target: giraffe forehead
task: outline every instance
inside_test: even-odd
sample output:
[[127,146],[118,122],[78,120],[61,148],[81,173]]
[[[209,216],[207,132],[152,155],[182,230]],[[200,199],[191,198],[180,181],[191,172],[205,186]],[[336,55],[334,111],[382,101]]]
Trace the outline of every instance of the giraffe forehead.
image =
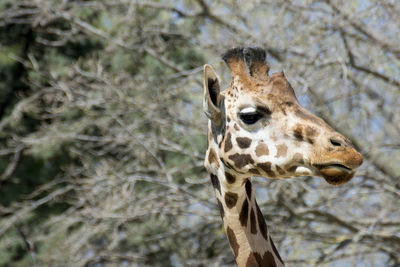
[[282,98],[274,94],[265,94],[258,96],[253,93],[243,94],[239,98],[232,102],[228,102],[227,109],[227,114],[235,118],[238,113],[251,113],[264,108],[273,113],[272,118],[281,125],[290,126],[290,121],[295,124],[301,123],[305,123],[305,129],[308,135],[314,135],[320,131],[316,131],[317,128],[325,130],[329,132],[334,131],[331,127],[325,123],[322,119],[303,108],[298,102],[296,98]]
[[[228,113],[232,113],[231,114],[240,112],[243,113],[249,113],[254,112],[258,109],[266,108],[266,111],[281,112],[286,116],[286,112],[294,111],[302,108],[301,107],[296,98],[290,97],[281,97],[280,95],[269,93],[256,93],[252,91],[248,92],[239,91],[238,93],[232,95],[228,93],[225,98],[226,104],[225,106]],[[303,118],[307,117],[310,118],[309,114],[302,112]]]
[[278,99],[285,101],[297,101],[297,98],[293,89],[289,82],[286,78],[282,71],[281,73],[273,73],[266,81],[260,81],[249,83],[244,83],[239,80],[234,80],[232,84],[226,91],[234,95],[238,92],[241,96],[244,94],[251,94],[257,97],[262,98],[269,95],[274,95]]
[[249,113],[256,112],[258,108],[268,107],[273,104],[271,104],[268,98],[262,99],[252,93],[240,93],[240,96],[236,98],[232,98],[228,96],[226,108],[227,108],[228,113]]

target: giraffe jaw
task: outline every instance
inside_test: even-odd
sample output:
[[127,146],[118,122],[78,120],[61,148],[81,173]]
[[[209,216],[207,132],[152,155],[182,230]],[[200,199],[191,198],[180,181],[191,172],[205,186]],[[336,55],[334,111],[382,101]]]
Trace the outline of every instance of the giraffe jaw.
[[352,169],[351,168],[345,165],[338,163],[331,163],[333,164],[328,164],[320,165],[320,169],[333,170],[338,170],[346,172],[346,171],[348,172],[350,171],[351,173]]
[[354,175],[355,174],[355,170],[351,168],[340,163],[329,163],[327,164],[323,164],[315,165],[319,171],[321,175],[329,184],[338,185],[348,182]]

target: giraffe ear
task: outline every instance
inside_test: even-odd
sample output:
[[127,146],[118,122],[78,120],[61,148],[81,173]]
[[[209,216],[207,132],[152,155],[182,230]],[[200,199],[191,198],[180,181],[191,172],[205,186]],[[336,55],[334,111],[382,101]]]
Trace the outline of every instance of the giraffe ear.
[[206,64],[204,67],[204,90],[203,109],[207,117],[212,121],[218,125],[221,121],[221,105],[222,97],[220,94],[220,89],[219,80],[214,70],[210,65]]

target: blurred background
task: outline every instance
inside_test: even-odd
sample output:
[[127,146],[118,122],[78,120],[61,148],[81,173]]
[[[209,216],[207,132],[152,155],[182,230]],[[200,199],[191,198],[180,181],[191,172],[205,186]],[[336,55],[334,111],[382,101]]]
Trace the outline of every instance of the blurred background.
[[323,118],[338,131],[349,137],[364,156],[364,163],[351,182],[339,187],[331,186],[322,179],[310,177],[282,180],[255,179],[257,198],[275,242],[287,266],[400,266],[400,3],[395,0],[271,0],[249,1],[221,0],[112,0],[108,1],[74,0],[0,0],[0,266],[234,266],[234,259],[223,231],[212,187],[203,166],[206,143],[206,118],[202,112],[202,66],[206,63],[212,64],[220,76],[224,88],[230,83],[229,71],[220,58],[221,53],[234,46],[260,46],[267,50],[272,72],[284,70],[302,105]]

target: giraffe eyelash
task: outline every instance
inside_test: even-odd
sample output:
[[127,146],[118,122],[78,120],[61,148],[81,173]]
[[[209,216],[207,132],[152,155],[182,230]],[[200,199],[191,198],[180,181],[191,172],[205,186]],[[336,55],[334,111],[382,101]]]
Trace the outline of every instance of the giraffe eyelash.
[[254,124],[258,121],[266,116],[271,114],[271,111],[266,107],[256,107],[258,108],[250,107],[246,107],[239,112],[239,117],[241,121],[248,125],[250,125]]
[[258,121],[264,117],[263,114],[254,109],[253,111],[247,112],[243,112],[239,113],[239,117],[242,122],[248,125],[254,124]]
[[251,107],[246,107],[242,109],[239,113],[242,114],[253,113],[257,112],[257,109],[254,107],[253,107],[249,106]]

